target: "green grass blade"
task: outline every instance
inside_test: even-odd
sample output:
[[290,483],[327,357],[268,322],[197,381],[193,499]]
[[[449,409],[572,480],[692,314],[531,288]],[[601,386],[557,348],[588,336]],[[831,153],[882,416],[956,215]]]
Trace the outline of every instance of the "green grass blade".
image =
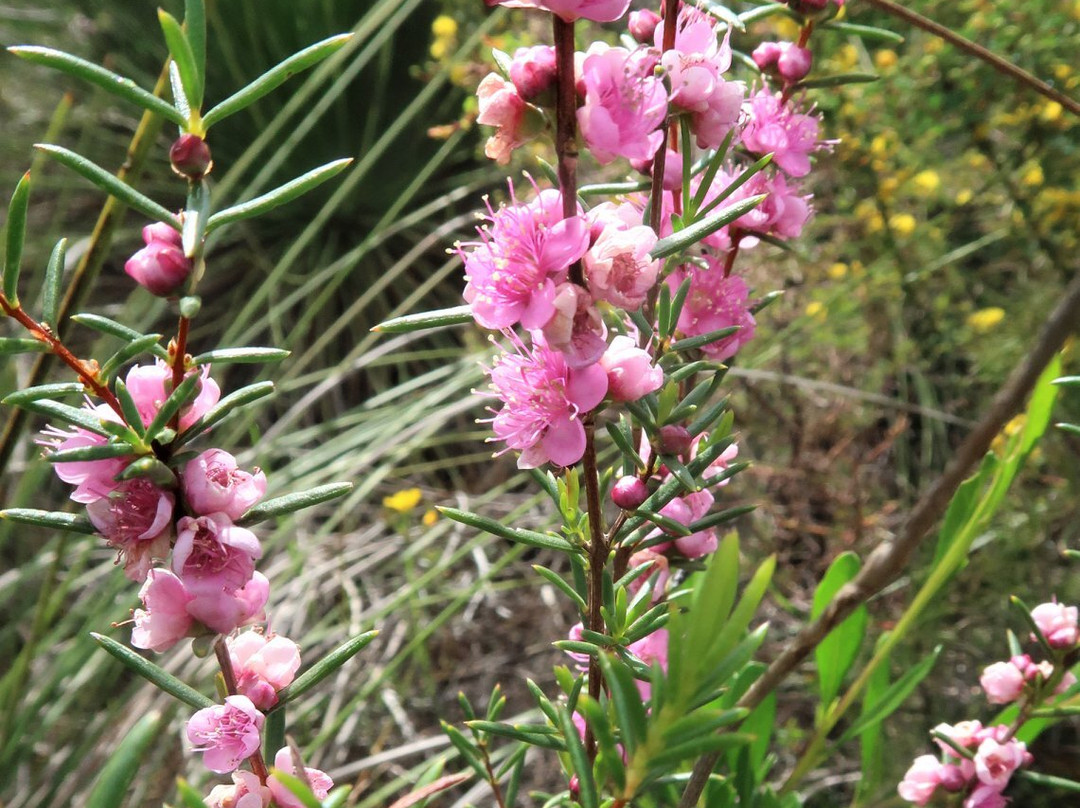
[[86,803],[86,808],[114,808],[124,803],[128,788],[134,780],[145,755],[151,743],[158,736],[162,723],[162,715],[155,711],[142,717],[136,724],[113,753],[103,768],[94,784]]
[[3,269],[2,288],[4,296],[11,305],[18,306],[18,283],[25,237],[30,185],[30,172],[25,172],[17,185],[8,208],[8,214],[5,227],[6,231],[6,248]]

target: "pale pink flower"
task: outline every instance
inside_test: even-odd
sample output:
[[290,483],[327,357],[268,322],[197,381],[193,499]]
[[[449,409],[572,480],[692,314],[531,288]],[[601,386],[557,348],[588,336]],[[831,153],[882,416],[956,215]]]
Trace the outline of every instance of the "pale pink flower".
[[477,322],[485,328],[504,329],[519,323],[526,329],[542,328],[555,314],[556,286],[565,281],[569,267],[581,258],[589,246],[589,227],[583,216],[562,218],[561,193],[552,189],[544,190],[529,204],[518,203],[511,188],[511,204],[494,211],[488,206],[490,224],[478,229],[482,241],[460,245],[458,249],[464,263],[467,283],[464,295]]
[[476,121],[483,125],[498,127],[496,133],[489,138],[485,146],[485,155],[502,165],[508,164],[514,150],[535,138],[544,128],[544,119],[539,110],[529,104],[519,94],[515,85],[496,73],[489,73],[481,82],[477,89],[479,109]]
[[1030,756],[1026,751],[1026,746],[1023,742],[1012,739],[1003,744],[992,738],[987,738],[980,743],[974,758],[975,773],[980,783],[1001,791],[1005,788],[1015,770],[1030,761]]
[[164,222],[158,222],[144,226],[141,232],[142,238],[145,244],[149,244],[156,241],[174,245],[178,247],[182,246],[182,236],[180,232],[170,225]]
[[201,709],[186,724],[186,734],[195,751],[203,753],[204,764],[211,770],[220,773],[229,773],[238,768],[242,761],[258,751],[264,716],[245,695],[227,696],[224,704]]
[[800,81],[808,75],[812,67],[813,59],[812,53],[809,49],[793,43],[785,43],[786,47],[783,47],[777,61],[777,69],[780,76],[785,82],[792,83]]
[[[172,370],[166,363],[159,360],[153,365],[141,365],[132,367],[125,378],[125,383],[139,413],[144,425],[149,425],[172,390]],[[199,418],[216,405],[220,397],[220,389],[215,381],[209,377],[210,367],[205,365],[198,368],[201,378],[198,392],[193,400],[180,411],[179,425],[181,430],[187,429]]]
[[585,254],[583,261],[586,280],[594,297],[628,310],[638,309],[643,305],[650,289],[655,285],[660,268],[660,262],[651,258],[649,254],[656,244],[657,237],[650,227],[639,225],[625,228],[606,227]]
[[[976,720],[960,722],[956,725],[940,724],[934,727],[933,731],[947,737],[960,747],[967,748],[974,748],[980,741],[980,737],[985,730],[982,724]],[[956,755],[953,749],[939,740],[935,740],[945,753]]]
[[674,294],[687,275],[691,277],[691,286],[678,320],[678,329],[687,337],[702,335],[734,326],[740,329],[733,334],[700,349],[715,361],[723,361],[731,357],[755,335],[755,321],[749,309],[749,292],[744,280],[735,275],[724,277],[722,263],[718,260],[708,256],[705,267],[685,265],[669,275],[668,282]]
[[609,395],[616,401],[635,401],[650,393],[659,389],[663,384],[664,378],[663,369],[652,364],[652,358],[647,351],[641,349],[631,337],[623,335],[617,335],[599,361],[607,374]]
[[566,281],[557,287],[553,302],[554,314],[539,331],[549,347],[562,353],[569,367],[576,370],[597,363],[607,346],[606,337],[607,328],[587,289]]
[[593,43],[583,61],[582,76],[585,87],[585,101],[577,114],[582,135],[594,156],[601,164],[607,164],[619,156],[632,160],[650,160],[664,141],[663,125],[667,114],[667,94],[661,81],[653,75],[647,56],[644,51],[629,52],[625,49],[609,47],[602,43]]
[[933,755],[922,755],[915,759],[898,786],[898,792],[900,797],[919,806],[927,806],[941,780],[943,764]]
[[[564,652],[575,661],[577,668],[583,671],[587,670],[589,662],[590,656],[585,653],[568,650]],[[584,639],[582,634],[584,627],[581,622],[577,622],[568,629],[567,638],[571,641],[580,642]]]
[[223,588],[197,587],[191,592],[194,596],[187,608],[190,615],[213,633],[226,634],[242,626],[265,619],[264,609],[269,593],[269,583],[265,576],[256,571],[245,585],[239,589],[231,591]]
[[164,241],[152,241],[132,255],[125,263],[124,270],[132,279],[156,296],[166,297],[177,291],[190,275],[193,265],[191,260],[186,257],[181,247]]
[[223,513],[233,520],[237,520],[264,496],[267,484],[265,474],[257,468],[252,474],[238,469],[235,457],[221,449],[211,449],[201,453],[185,465],[182,476],[183,489],[186,502],[196,514],[204,515],[217,512]]
[[741,134],[742,145],[750,151],[759,154],[773,153],[775,164],[792,177],[802,177],[809,173],[811,165],[809,157],[810,153],[826,147],[826,143],[819,140],[819,118],[815,115],[796,112],[789,103],[785,103],[782,95],[763,88],[747,100],[744,107],[747,122]]
[[607,374],[601,366],[593,365],[579,369],[570,368],[563,355],[538,340],[530,351],[515,338],[515,351],[498,357],[489,373],[494,393],[504,404],[491,421],[496,439],[506,441],[508,449],[520,451],[518,468],[533,468],[548,462],[563,466],[571,465],[581,459],[585,448],[585,432],[580,417],[599,405],[607,391]]
[[[303,803],[271,773],[267,781],[267,785],[271,791],[275,804],[280,808],[304,808]],[[334,784],[332,779],[324,772],[314,768],[304,767],[304,773],[314,795],[319,801],[325,800]],[[296,766],[290,749],[286,747],[277,752],[274,759],[274,770],[291,775],[297,775]]]
[[[661,629],[627,646],[627,650],[647,665],[651,667],[657,665],[666,673],[668,666],[668,653],[669,635],[667,629]],[[643,700],[648,700],[651,696],[651,682],[636,679],[635,683]]]
[[[718,544],[718,537],[714,529],[699,530],[689,536],[680,536],[675,538],[674,543],[676,549],[686,557],[692,559],[698,559],[716,551]],[[689,525],[707,515],[714,502],[714,496],[708,489],[687,494],[681,498],[689,509],[689,518],[684,524]]]
[[137,582],[144,581],[154,560],[167,558],[172,536],[172,519],[175,502],[174,496],[144,478],[135,478],[118,484],[116,489],[107,497],[88,504],[86,512],[95,528],[119,554],[124,563],[124,573],[130,579]]
[[568,22],[583,18],[599,22],[612,22],[622,17],[628,9],[630,0],[485,0],[488,6],[499,5],[514,8],[528,8],[548,11]]
[[[731,202],[766,193],[766,198],[755,208],[739,218],[730,226],[746,231],[765,233],[784,239],[798,238],[811,215],[810,196],[801,194],[797,185],[790,184],[783,173],[769,174],[763,171],[754,175],[732,195]],[[751,247],[751,242],[744,239],[740,244]]]
[[532,101],[553,87],[556,79],[556,60],[554,47],[550,46],[519,47],[513,55],[509,70],[509,76],[521,97],[528,101]]
[[[662,188],[666,191],[676,191],[681,188],[683,175],[683,155],[669,148],[665,152],[664,175],[662,181]],[[631,160],[631,166],[637,171],[649,177],[653,175],[654,156],[647,160]],[[640,215],[634,224],[639,224],[641,220]],[[670,210],[667,218],[670,222]]]
[[[90,461],[73,461],[53,464],[54,471],[61,480],[77,487],[69,497],[74,501],[83,504],[88,504],[104,498],[118,486],[115,478],[133,458],[120,457]],[[50,425],[46,427],[39,442],[48,451],[59,451],[105,445],[108,438],[78,427],[63,430]],[[101,404],[93,407],[87,406],[83,409],[91,412],[103,421],[120,422],[118,417],[109,405]]]
[[173,555],[172,568],[191,592],[223,590],[233,592],[245,586],[254,573],[254,560],[261,557],[261,547],[255,533],[235,525],[222,513],[214,513],[205,516],[180,518],[177,526],[178,533]]
[[1011,662],[998,662],[986,667],[980,679],[980,683],[986,694],[988,701],[992,704],[1007,704],[1016,700],[1022,692],[1025,684],[1025,676],[1023,672]]
[[292,682],[301,663],[298,645],[286,637],[278,635],[267,636],[254,630],[243,632],[236,636],[227,638],[226,642],[236,677],[238,693],[248,696],[256,707],[265,711],[273,707],[278,701],[277,693]]
[[1054,602],[1040,604],[1033,609],[1031,615],[1037,627],[1052,648],[1073,648],[1078,642],[1078,610],[1076,606],[1067,606]]
[[139,595],[144,608],[134,610],[134,627],[131,641],[133,646],[158,652],[166,651],[182,638],[189,635],[193,625],[192,617],[186,609],[193,597],[173,573],[162,569],[150,569]]
[[656,603],[664,597],[671,574],[667,557],[657,552],[652,547],[635,553],[629,558],[629,567],[634,568],[647,563],[652,564],[651,570],[630,583],[629,590],[634,596],[647,581],[651,582],[652,592],[652,602]]
[[261,784],[257,776],[252,772],[241,770],[232,772],[232,785],[216,785],[204,800],[208,808],[269,808],[272,796],[269,788]]
[[979,785],[972,792],[963,802],[963,808],[1005,808],[1009,801],[1004,797],[1000,790],[988,785]]

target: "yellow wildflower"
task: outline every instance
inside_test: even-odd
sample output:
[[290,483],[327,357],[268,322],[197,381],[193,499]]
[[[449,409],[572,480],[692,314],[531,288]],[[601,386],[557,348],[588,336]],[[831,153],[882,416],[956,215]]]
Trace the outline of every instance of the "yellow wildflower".
[[384,498],[382,504],[390,510],[400,513],[407,513],[414,509],[420,502],[422,498],[422,494],[419,488],[411,488],[402,490]]
[[805,314],[810,317],[819,321],[824,321],[827,316],[827,309],[820,301],[813,301],[806,306],[805,310]]
[[1043,107],[1039,116],[1041,120],[1048,123],[1057,122],[1062,116],[1064,110],[1062,105],[1056,101],[1047,101]]
[[437,511],[433,509],[429,509],[424,514],[422,518],[422,524],[427,527],[430,527],[436,524],[439,518],[439,515]]
[[827,274],[831,279],[838,280],[844,278],[850,269],[847,264],[842,262],[835,262],[827,270]]
[[898,57],[895,51],[888,49],[883,49],[876,52],[874,56],[874,63],[876,68],[883,71],[890,69],[896,65],[898,61]]
[[984,334],[992,330],[1004,320],[1005,312],[1001,307],[988,307],[977,311],[968,316],[967,320],[967,324],[975,333]]
[[927,169],[922,171],[915,175],[912,181],[917,188],[926,194],[933,194],[940,188],[941,182],[939,175],[935,171]]
[[457,35],[458,29],[458,24],[453,18],[447,15],[438,15],[432,23],[432,34],[438,38],[448,39],[453,38]]
[[889,220],[889,227],[896,233],[901,236],[910,236],[915,230],[918,223],[915,217],[908,213],[899,213],[891,216]]
[[1042,185],[1044,181],[1044,175],[1041,166],[1037,163],[1031,163],[1026,168],[1021,178],[1022,184],[1031,187]]
[[962,206],[967,204],[973,199],[973,192],[969,189],[961,189],[956,195],[955,200],[956,204]]
[[445,58],[450,51],[450,44],[447,39],[441,38],[434,39],[429,47],[429,51],[431,58],[438,61]]

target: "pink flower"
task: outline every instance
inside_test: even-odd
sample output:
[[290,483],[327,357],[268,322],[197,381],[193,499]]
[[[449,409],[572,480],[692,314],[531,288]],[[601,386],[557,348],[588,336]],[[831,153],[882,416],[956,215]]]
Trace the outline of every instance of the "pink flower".
[[663,384],[664,378],[663,369],[652,364],[652,358],[645,350],[638,348],[636,342],[630,336],[618,335],[612,341],[607,350],[600,359],[600,364],[606,372],[608,381],[608,392],[615,401],[635,401],[650,393],[659,389]]
[[[267,781],[267,785],[270,789],[275,803],[280,808],[303,808],[303,803],[287,788],[277,780],[272,772]],[[333,786],[333,781],[326,773],[314,768],[304,767],[304,773],[314,795],[320,801],[325,800]],[[290,749],[286,747],[276,753],[274,761],[274,769],[291,775],[296,775],[296,766]]]
[[[686,557],[692,559],[697,559],[714,552],[718,545],[718,538],[715,530],[708,529],[694,532],[689,536],[680,536],[674,539],[675,548]],[[714,502],[714,495],[709,490],[703,490],[685,495],[681,498],[689,509],[689,518],[684,522],[687,526],[707,515]]]
[[638,10],[630,13],[628,20],[628,28],[631,35],[638,43],[645,44],[652,43],[657,25],[662,21],[662,17],[650,10]]
[[174,496],[143,477],[121,482],[109,496],[91,503],[87,507],[87,513],[96,530],[104,536],[110,546],[116,548],[123,559],[125,575],[135,582],[145,581],[153,560],[167,558],[172,536],[172,519],[175,502]]
[[[135,366],[130,370],[125,378],[125,383],[134,401],[144,425],[149,425],[172,390],[172,370],[165,362],[159,361],[155,364]],[[201,374],[201,382],[196,397],[180,411],[179,425],[181,430],[187,429],[199,418],[216,405],[220,397],[220,389],[215,381],[209,377],[210,366],[203,366],[198,370]]]
[[573,283],[565,282],[557,287],[553,302],[554,314],[540,330],[548,346],[562,353],[568,366],[573,369],[580,369],[596,363],[607,348],[606,337],[606,327],[600,314],[587,290]]
[[509,162],[513,150],[535,138],[544,129],[544,119],[539,110],[531,106],[519,95],[515,85],[494,72],[483,79],[477,89],[479,112],[476,120],[479,124],[497,127],[497,132],[489,138],[485,146],[485,155],[503,166]]
[[258,751],[264,717],[245,695],[226,696],[225,703],[200,710],[187,722],[186,731],[188,739],[195,746],[194,751],[204,753],[204,763],[210,770],[220,773],[228,773],[237,769],[242,761]]
[[[77,487],[70,496],[73,501],[88,504],[104,498],[117,487],[116,477],[132,459],[121,457],[88,461],[73,461],[53,464],[54,471],[61,480]],[[108,441],[105,437],[78,427],[68,431],[47,425],[39,442],[48,450],[59,451],[105,445]],[[107,404],[102,404],[92,407],[84,407],[103,421],[119,422],[118,416]]]
[[550,46],[519,47],[515,52],[509,68],[509,77],[521,97],[528,101],[532,101],[549,90],[554,86],[556,75],[556,60],[554,47]]
[[792,177],[802,177],[810,172],[809,154],[827,145],[819,140],[819,118],[814,115],[798,113],[792,109],[790,103],[785,104],[781,93],[774,94],[763,88],[747,100],[744,106],[747,123],[741,134],[742,145],[750,151],[759,154],[774,153],[774,163]]
[[980,743],[974,758],[975,772],[979,782],[1000,791],[1004,790],[1015,770],[1030,761],[1030,756],[1026,751],[1026,745],[1022,742],[1012,739],[1003,744],[992,738],[987,738]]
[[535,468],[548,461],[564,467],[581,460],[585,447],[585,432],[580,416],[596,407],[607,393],[607,374],[601,366],[593,365],[579,369],[570,368],[562,354],[551,349],[541,340],[529,351],[515,338],[515,352],[498,357],[489,372],[495,397],[504,403],[491,421],[496,439],[506,441],[507,447],[521,452],[518,462],[519,468]]
[[638,225],[622,228],[611,226],[605,227],[586,253],[583,260],[585,275],[590,290],[595,298],[606,301],[628,310],[635,310],[643,305],[650,289],[655,285],[661,262],[652,259],[649,253],[656,245],[657,237],[650,227]]
[[583,18],[599,22],[611,22],[620,18],[626,13],[630,0],[486,0],[487,6],[500,5],[512,8],[530,8],[548,11],[568,22]]
[[278,701],[277,693],[292,682],[301,663],[298,645],[286,637],[277,635],[266,636],[256,631],[245,631],[234,637],[227,638],[226,642],[236,676],[238,693],[249,697],[254,705],[264,711],[273,707]]
[[[627,646],[627,650],[650,667],[656,665],[666,672],[668,667],[668,651],[669,635],[667,629],[661,629]],[[651,682],[638,680],[635,683],[643,700],[648,700],[651,696]]]
[[266,489],[266,479],[264,473],[258,469],[251,473],[239,470],[235,459],[231,454],[218,449],[210,449],[200,454],[185,465],[182,477],[185,500],[196,513],[202,515],[218,512],[222,513],[235,521],[264,496]]
[[914,760],[897,789],[900,797],[919,806],[927,806],[941,780],[943,766],[938,759],[931,755],[921,755]]
[[1067,606],[1054,602],[1040,604],[1032,610],[1031,615],[1037,627],[1052,648],[1073,648],[1078,642],[1078,609],[1074,606]]
[[519,323],[526,329],[542,328],[555,314],[556,285],[565,281],[569,267],[581,258],[589,246],[589,228],[583,217],[562,218],[561,193],[550,189],[539,193],[534,201],[526,205],[517,202],[511,186],[511,204],[494,211],[488,206],[490,225],[478,229],[482,241],[463,244],[458,249],[464,263],[467,283],[464,295],[477,322],[485,328],[504,329]]
[[667,114],[667,95],[661,81],[654,76],[646,52],[607,47],[604,43],[594,43],[585,56],[582,69],[582,78],[585,85],[585,103],[578,111],[578,122],[585,140],[596,159],[602,164],[607,164],[619,156],[632,160],[650,160],[664,141],[663,125]]
[[193,265],[190,259],[186,257],[182,248],[180,233],[164,222],[144,227],[142,234],[146,246],[134,254],[125,264],[124,271],[138,283],[146,288],[153,294],[160,296],[167,296],[173,293],[184,283],[191,271]]
[[272,796],[269,788],[261,784],[258,778],[253,772],[238,770],[232,773],[233,785],[221,785],[215,786],[204,800],[208,808],[269,808]]
[[1003,808],[1007,805],[1008,801],[1003,795],[1000,790],[988,785],[979,785],[972,792],[963,803],[963,808]]
[[144,608],[134,610],[134,627],[131,640],[133,646],[158,652],[166,651],[191,631],[193,622],[186,608],[192,599],[180,579],[167,570],[151,569],[140,591],[139,596]]
[[[962,748],[973,748],[979,744],[981,734],[985,731],[981,723],[976,720],[960,722],[956,725],[940,724],[934,727],[933,731],[945,736]],[[948,745],[936,740],[941,749],[947,754],[956,754]]]
[[225,514],[214,513],[196,518],[184,517],[178,521],[178,535],[174,550],[172,566],[174,572],[181,577],[189,591],[218,590],[233,592],[245,586],[254,573],[254,560],[261,557],[261,546],[253,532],[232,524]]
[[731,357],[754,336],[755,321],[749,309],[748,289],[744,280],[734,274],[724,278],[722,264],[716,258],[705,258],[706,266],[685,265],[671,274],[667,280],[673,292],[678,289],[688,273],[691,279],[691,286],[678,321],[678,328],[687,336],[697,336],[735,326],[740,328],[735,334],[701,348],[704,354],[717,361],[723,361]]
[[[767,194],[766,198],[755,208],[736,220],[731,226],[744,230],[770,234],[783,239],[797,238],[801,235],[803,226],[809,221],[812,211],[809,201],[811,197],[802,195],[795,184],[790,185],[782,173],[770,174],[761,171],[750,178],[731,198],[732,203],[759,194]],[[751,246],[750,242],[744,239],[743,246]]]
[[652,602],[655,603],[662,599],[666,593],[670,572],[668,560],[665,556],[651,549],[646,549],[634,553],[629,560],[630,567],[634,568],[646,564],[652,564],[651,570],[633,581],[629,586],[631,594],[636,595],[646,581],[651,581],[652,591]]
[[1007,704],[1016,700],[1023,691],[1026,675],[1011,662],[998,662],[986,667],[980,679],[980,684],[986,693],[988,700],[991,704]]
[[785,82],[792,83],[800,81],[808,75],[811,69],[813,61],[812,52],[808,49],[792,43],[785,43],[786,47],[782,47],[777,62],[778,73]]

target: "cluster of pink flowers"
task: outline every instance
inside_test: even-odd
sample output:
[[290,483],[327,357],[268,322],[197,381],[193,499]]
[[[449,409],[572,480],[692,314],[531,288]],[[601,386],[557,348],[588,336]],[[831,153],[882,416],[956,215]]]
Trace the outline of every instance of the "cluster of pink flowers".
[[[927,754],[916,759],[897,788],[901,798],[920,806],[927,805],[938,788],[953,793],[964,793],[963,808],[1002,808],[1008,801],[1003,795],[1014,771],[1033,762],[1024,743],[1013,738],[1017,727],[1002,725],[984,728],[979,721],[965,721],[954,726],[942,724],[934,728],[935,734],[950,739],[952,746],[938,738],[937,742],[943,753],[942,759]],[[1032,620],[1056,659],[1035,663],[1028,654],[1018,654],[1003,662],[996,662],[984,669],[980,683],[990,703],[1000,705],[1022,700],[1036,706],[1049,696],[1061,694],[1077,683],[1076,677],[1064,667],[1066,657],[1077,649],[1080,639],[1080,624],[1077,607],[1051,602],[1039,605],[1030,612]]]

